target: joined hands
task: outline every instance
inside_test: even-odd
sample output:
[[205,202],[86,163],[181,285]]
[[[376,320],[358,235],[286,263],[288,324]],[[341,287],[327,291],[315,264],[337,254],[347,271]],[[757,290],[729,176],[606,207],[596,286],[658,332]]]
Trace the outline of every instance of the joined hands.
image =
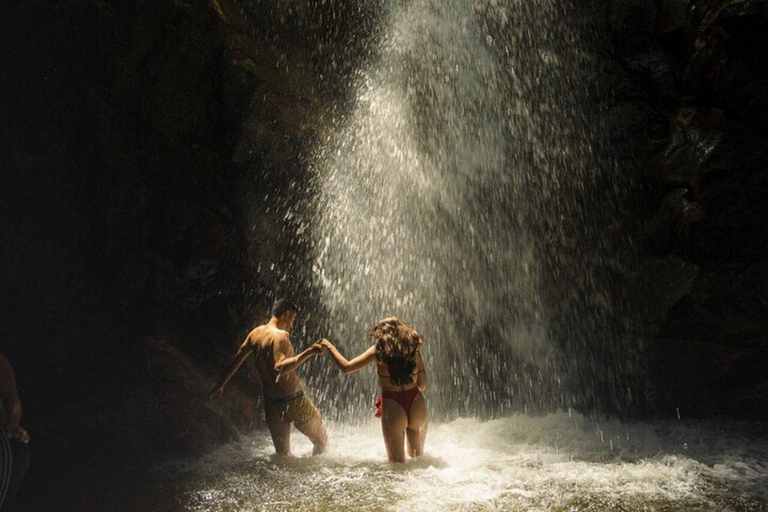
[[311,354],[313,355],[317,355],[322,354],[324,353],[327,347],[321,342],[324,341],[328,341],[326,340],[320,339],[311,345],[309,349]]

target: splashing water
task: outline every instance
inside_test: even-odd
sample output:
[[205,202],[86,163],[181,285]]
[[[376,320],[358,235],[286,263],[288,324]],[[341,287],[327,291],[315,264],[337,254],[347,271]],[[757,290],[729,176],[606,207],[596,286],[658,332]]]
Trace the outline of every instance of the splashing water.
[[[579,415],[561,413],[536,418],[518,415],[486,422],[466,418],[432,427],[426,457],[396,466],[386,463],[378,425],[369,423],[354,428],[344,424],[331,425],[331,452],[318,458],[276,459],[266,434],[226,446],[203,460],[165,468],[184,481],[177,486],[183,510],[206,512],[260,510],[333,510],[337,511],[408,510],[438,511],[457,510],[607,511],[620,510],[706,511],[711,510],[767,511],[768,445],[758,425],[681,422],[636,423],[592,422]],[[311,454],[311,445],[296,435],[294,452]]]
[[[598,65],[583,34],[585,18],[559,1],[477,0],[416,0],[393,4],[378,60],[359,76],[355,108],[336,133],[318,152],[315,172],[320,194],[316,208],[314,276],[331,336],[349,357],[367,348],[365,332],[377,319],[392,313],[412,323],[427,337],[427,360],[432,372],[431,403],[447,414],[500,414],[513,408],[543,410],[596,404],[598,395],[623,395],[630,368],[616,369],[611,357],[620,298],[611,294],[609,271],[627,238],[606,228],[620,210],[623,183],[610,161],[602,152],[600,105],[591,84]],[[342,394],[336,388],[321,397],[321,402],[344,415],[368,407],[367,380],[345,381]],[[327,389],[334,382],[333,369],[325,369],[310,382]],[[632,354],[635,346],[623,340],[622,350]]]

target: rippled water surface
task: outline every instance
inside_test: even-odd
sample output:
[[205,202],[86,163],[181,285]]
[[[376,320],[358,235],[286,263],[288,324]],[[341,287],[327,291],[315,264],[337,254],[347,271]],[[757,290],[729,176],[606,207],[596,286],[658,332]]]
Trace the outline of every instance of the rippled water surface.
[[515,416],[484,422],[468,418],[431,426],[425,458],[395,465],[386,462],[378,422],[354,427],[338,424],[330,425],[332,445],[327,455],[310,458],[311,445],[298,434],[294,433],[294,458],[275,458],[267,432],[257,432],[200,460],[182,462],[157,470],[160,477],[171,480],[177,509],[195,511],[305,510],[363,511],[384,510],[560,510],[564,511],[599,510],[711,510],[768,511],[768,447],[761,424],[675,421],[625,424],[614,421],[594,421],[575,414],[558,414],[541,417]]

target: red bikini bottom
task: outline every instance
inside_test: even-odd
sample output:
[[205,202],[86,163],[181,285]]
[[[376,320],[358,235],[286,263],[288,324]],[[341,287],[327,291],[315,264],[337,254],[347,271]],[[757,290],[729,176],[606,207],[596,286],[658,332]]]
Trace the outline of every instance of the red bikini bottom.
[[374,417],[380,418],[382,414],[382,406],[383,398],[392,399],[402,406],[409,420],[410,420],[410,412],[412,404],[416,396],[420,394],[418,387],[416,387],[402,391],[388,390],[384,390],[381,396],[378,397],[375,405],[377,409]]

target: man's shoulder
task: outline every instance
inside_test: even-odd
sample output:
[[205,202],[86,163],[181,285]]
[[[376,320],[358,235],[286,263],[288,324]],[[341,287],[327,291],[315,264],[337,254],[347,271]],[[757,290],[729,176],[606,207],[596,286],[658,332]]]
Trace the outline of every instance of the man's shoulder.
[[290,336],[288,332],[283,330],[272,327],[268,325],[262,325],[253,329],[249,335],[249,338],[252,343],[266,343],[264,342],[281,343],[290,342]]
[[269,333],[269,337],[276,343],[290,343],[290,334],[286,331],[279,329],[275,328]]
[[264,331],[264,329],[268,326],[264,325],[260,325],[255,327],[250,331],[249,336],[253,336],[258,335]]

